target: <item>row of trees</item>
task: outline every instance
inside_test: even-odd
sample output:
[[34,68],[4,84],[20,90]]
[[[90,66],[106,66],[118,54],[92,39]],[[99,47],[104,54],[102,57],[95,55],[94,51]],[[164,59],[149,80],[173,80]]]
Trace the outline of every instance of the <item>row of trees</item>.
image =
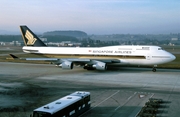
[[[172,37],[175,37],[179,35],[146,35],[148,36],[141,35],[112,35],[108,37],[107,36],[102,36],[98,38],[98,36],[96,37],[90,36],[86,38],[78,38],[70,36],[54,35],[45,35],[40,37],[45,38],[47,38],[47,42],[57,42],[68,41],[82,43],[82,46],[100,47],[103,46],[120,45],[167,45],[171,43],[175,44],[176,45],[180,45],[180,40],[174,41],[171,40]],[[20,35],[0,35],[0,42],[7,42],[18,41],[23,43],[22,36]],[[180,38],[176,38],[179,39],[180,39]],[[104,39],[102,38],[104,37]],[[164,39],[161,39],[162,38]]]

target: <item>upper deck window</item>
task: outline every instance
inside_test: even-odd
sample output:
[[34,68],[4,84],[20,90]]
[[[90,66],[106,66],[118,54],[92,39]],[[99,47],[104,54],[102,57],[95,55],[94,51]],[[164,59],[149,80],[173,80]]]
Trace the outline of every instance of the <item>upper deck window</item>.
[[142,48],[138,48],[135,50],[150,50],[150,47],[143,47]]

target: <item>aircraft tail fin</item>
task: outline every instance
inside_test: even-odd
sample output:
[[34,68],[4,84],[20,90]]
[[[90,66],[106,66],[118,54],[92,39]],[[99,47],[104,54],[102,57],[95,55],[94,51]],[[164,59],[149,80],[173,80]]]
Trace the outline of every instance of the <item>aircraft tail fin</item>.
[[41,46],[47,46],[33,33],[27,26],[23,25],[24,26],[20,26],[20,28],[23,40],[25,45],[28,46],[38,46],[36,47]]

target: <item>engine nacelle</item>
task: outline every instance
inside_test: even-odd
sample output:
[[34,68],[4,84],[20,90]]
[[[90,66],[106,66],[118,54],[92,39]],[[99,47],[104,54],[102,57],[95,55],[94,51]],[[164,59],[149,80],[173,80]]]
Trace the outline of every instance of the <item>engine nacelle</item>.
[[73,69],[73,63],[68,61],[65,61],[63,62],[58,66],[64,69]]
[[107,68],[107,67],[106,63],[100,62],[95,63],[97,64],[92,65],[92,67],[98,70],[106,70]]

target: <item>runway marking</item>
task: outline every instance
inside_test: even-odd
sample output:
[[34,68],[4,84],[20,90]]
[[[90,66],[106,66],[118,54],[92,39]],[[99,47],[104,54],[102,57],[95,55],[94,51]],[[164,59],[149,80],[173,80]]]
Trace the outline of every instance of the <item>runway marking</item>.
[[132,97],[131,95],[128,99],[128,100],[132,98]]
[[102,103],[104,102],[113,96],[120,92],[119,89],[118,91],[108,97],[104,100],[102,101],[98,104],[92,108],[92,109],[98,106]]
[[151,98],[155,95],[154,92],[150,98]]
[[115,95],[121,91],[119,89],[118,91],[108,97],[93,107],[87,111],[85,112],[81,115],[79,117],[85,114],[90,111],[104,102]]
[[124,103],[121,107],[121,105],[114,109],[116,111],[117,110],[124,105],[133,97],[136,95],[136,92],[128,98]]

